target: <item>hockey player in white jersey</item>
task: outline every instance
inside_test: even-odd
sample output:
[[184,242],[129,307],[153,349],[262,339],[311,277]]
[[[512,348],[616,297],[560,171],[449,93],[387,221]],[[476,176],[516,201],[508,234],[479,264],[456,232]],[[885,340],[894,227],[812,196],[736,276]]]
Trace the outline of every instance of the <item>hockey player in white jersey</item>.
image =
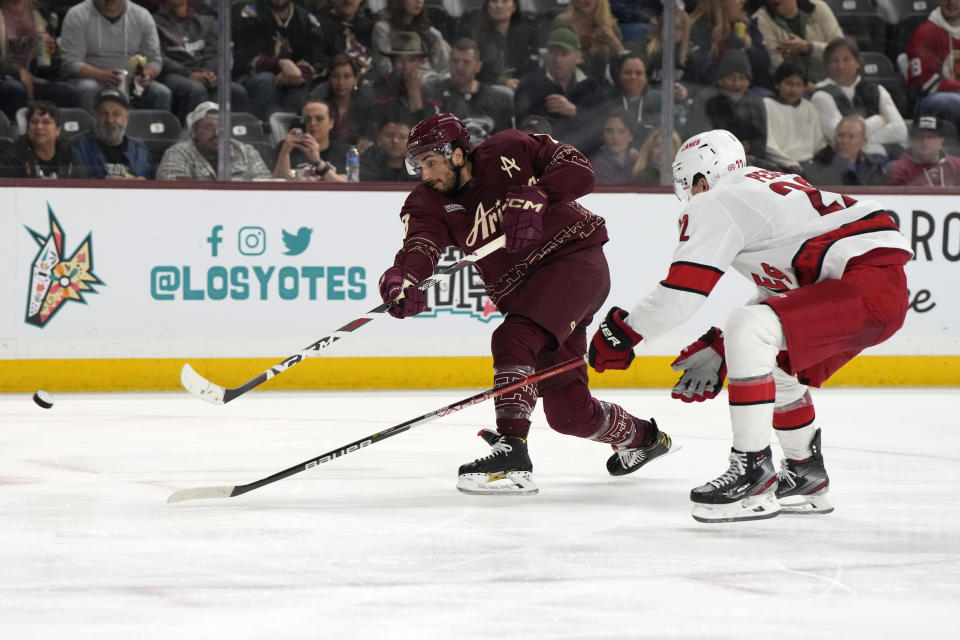
[[[817,189],[801,177],[746,165],[743,145],[728,131],[715,129],[690,138],[681,146],[673,165],[675,192],[685,204],[679,219],[679,242],[666,278],[629,312],[613,306],[592,339],[587,359],[597,371],[628,368],[638,343],[658,337],[689,318],[705,300],[724,273],[732,267],[758,286],[755,297],[728,315],[725,333],[715,327],[683,350],[672,366],[683,374],[671,395],[687,402],[715,398],[729,373],[728,393],[733,437],[729,468],[722,475],[690,491],[694,518],[704,523],[769,518],[783,512],[829,513],[833,508],[825,497],[829,483],[820,446],[821,439],[808,386],[818,386],[865,348],[885,341],[902,326],[909,303],[903,265],[913,257],[908,243],[879,203]],[[771,458],[770,434],[772,424],[785,456],[777,473]]]

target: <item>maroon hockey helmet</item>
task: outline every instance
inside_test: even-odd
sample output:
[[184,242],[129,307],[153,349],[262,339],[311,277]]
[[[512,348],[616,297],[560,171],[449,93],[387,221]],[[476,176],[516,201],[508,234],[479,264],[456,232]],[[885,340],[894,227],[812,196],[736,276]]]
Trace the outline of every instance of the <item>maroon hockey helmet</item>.
[[449,159],[456,148],[461,148],[468,152],[470,143],[470,133],[463,121],[455,115],[450,113],[438,113],[423,120],[412,129],[408,137],[407,145],[406,164],[408,171],[411,175],[419,175],[419,166],[416,160],[416,156],[430,150],[435,151]]

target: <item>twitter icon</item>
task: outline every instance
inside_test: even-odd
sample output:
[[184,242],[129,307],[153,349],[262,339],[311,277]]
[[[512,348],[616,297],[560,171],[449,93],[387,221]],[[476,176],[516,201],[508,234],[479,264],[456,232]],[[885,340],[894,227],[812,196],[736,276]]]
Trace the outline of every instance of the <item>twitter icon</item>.
[[302,227],[294,234],[282,229],[282,240],[287,249],[283,255],[298,255],[304,252],[308,248],[313,228]]

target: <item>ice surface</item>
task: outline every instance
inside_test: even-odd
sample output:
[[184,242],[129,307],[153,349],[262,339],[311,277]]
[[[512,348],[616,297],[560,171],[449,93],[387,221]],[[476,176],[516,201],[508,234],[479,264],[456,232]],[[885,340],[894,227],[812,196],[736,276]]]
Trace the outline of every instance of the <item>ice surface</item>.
[[726,470],[729,433],[725,397],[694,407],[671,400],[665,390],[597,393],[643,416],[653,416],[683,449],[627,478],[610,478],[603,467],[610,448],[552,433],[538,411],[530,443],[540,495],[529,497],[466,496],[454,490],[457,466],[489,450],[474,432],[491,423],[492,403],[476,406],[236,498],[166,505],[170,492],[196,486],[245,484],[471,394],[475,391],[255,393],[219,408],[184,394],[58,394],[54,409],[43,411],[25,394],[0,394],[0,638],[194,639],[381,638],[516,639],[744,638],[958,638],[955,609],[960,599],[960,434],[956,390],[829,390],[814,393],[836,512],[825,516],[782,516],[768,521],[705,525],[690,519],[688,490]]

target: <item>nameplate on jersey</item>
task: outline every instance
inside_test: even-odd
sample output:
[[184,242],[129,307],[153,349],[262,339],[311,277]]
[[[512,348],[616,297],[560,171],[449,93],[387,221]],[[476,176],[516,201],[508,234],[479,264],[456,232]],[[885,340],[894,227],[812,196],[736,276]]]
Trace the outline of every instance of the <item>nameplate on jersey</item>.
[[450,204],[445,204],[444,207],[445,211],[449,213],[460,212],[466,213],[466,211],[463,205],[455,203]]

